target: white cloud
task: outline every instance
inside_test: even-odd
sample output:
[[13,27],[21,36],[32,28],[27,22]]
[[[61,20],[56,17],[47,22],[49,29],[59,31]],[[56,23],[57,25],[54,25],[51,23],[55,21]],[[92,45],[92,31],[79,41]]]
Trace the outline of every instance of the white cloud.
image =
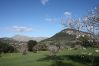
[[47,4],[49,0],[41,0],[42,5],[46,5]]
[[54,18],[45,18],[45,21],[52,22],[56,22],[56,19]]
[[15,32],[28,32],[32,31],[32,28],[28,27],[20,26],[13,26],[11,30]]
[[55,20],[52,18],[46,18],[45,20],[49,22],[51,22]]
[[65,13],[64,11],[64,15],[69,16],[71,15],[71,13],[66,11]]

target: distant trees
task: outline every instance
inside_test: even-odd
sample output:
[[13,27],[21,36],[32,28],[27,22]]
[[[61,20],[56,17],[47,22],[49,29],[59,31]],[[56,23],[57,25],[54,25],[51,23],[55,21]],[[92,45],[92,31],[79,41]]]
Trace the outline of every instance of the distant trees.
[[28,51],[35,51],[34,46],[37,45],[37,42],[33,40],[29,40],[28,43]]
[[9,44],[8,43],[4,43],[0,41],[0,53],[9,53],[16,52],[16,48],[15,48]]
[[34,47],[34,49],[42,51],[47,51],[47,45],[43,43],[44,44],[39,44]]

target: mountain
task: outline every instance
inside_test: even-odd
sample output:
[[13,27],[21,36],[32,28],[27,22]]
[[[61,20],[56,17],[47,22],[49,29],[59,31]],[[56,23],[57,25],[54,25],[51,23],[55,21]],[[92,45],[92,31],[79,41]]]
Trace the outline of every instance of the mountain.
[[40,41],[46,39],[48,37],[31,37],[20,35],[15,35],[15,36],[8,38],[10,37],[6,37],[0,38],[0,42],[8,44],[12,46],[19,51],[21,51],[21,47],[24,46],[26,47],[27,43],[27,41],[31,40],[35,40],[39,42]]
[[22,35],[16,35],[11,38],[17,41],[23,41],[36,40],[38,42],[47,38],[48,37],[30,37]]
[[0,38],[0,41],[5,43],[16,42],[17,42],[17,41],[11,38],[7,37],[2,37],[4,38]]
[[86,32],[80,31],[73,29],[68,29],[70,28],[66,29],[65,29],[57,33],[53,36],[52,37],[41,41],[40,43],[43,44],[69,44],[76,41],[76,37],[77,38],[80,36],[85,36],[83,35],[91,36],[91,34]]

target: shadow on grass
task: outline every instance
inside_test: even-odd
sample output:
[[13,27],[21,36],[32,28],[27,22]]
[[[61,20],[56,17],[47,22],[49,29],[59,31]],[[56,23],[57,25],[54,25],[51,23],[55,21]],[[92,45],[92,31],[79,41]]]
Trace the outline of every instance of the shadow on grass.
[[52,65],[50,66],[83,66],[81,65],[88,66],[99,66],[99,56],[95,56],[83,55],[62,55],[60,56],[46,56],[45,58],[41,58],[37,61],[53,61]]

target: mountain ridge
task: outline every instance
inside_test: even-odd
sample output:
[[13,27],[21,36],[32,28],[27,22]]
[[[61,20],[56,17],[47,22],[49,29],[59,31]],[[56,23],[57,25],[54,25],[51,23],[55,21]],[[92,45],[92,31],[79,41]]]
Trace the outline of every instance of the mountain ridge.
[[23,35],[16,35],[12,37],[10,37],[17,41],[25,41],[34,40],[38,42],[47,38],[48,37],[31,37]]
[[11,41],[21,41],[26,42],[30,40],[34,40],[38,42],[47,38],[49,37],[32,37],[24,35],[15,35],[11,37],[1,37],[0,40],[1,40],[5,41],[3,40]]
[[64,29],[57,33],[51,37],[41,41],[40,43],[42,44],[46,44],[50,43],[48,44],[52,43],[56,43],[60,44],[58,43],[63,44],[68,44],[68,42],[75,42],[77,38],[79,38],[81,36],[86,36],[84,35],[91,36],[92,36],[92,34],[85,32],[73,29],[71,29],[67,28],[69,29]]

